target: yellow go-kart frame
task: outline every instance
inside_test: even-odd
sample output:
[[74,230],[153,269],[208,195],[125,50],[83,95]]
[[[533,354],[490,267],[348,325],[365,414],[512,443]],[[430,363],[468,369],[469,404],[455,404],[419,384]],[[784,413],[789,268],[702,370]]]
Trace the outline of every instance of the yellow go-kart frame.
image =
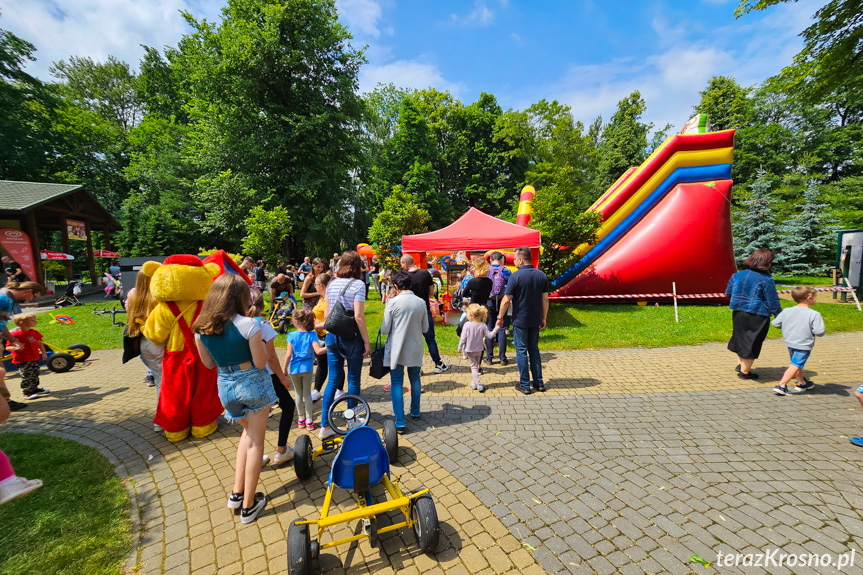
[[[358,396],[344,396],[330,408],[343,401],[353,400],[360,404],[355,408],[347,408],[341,415],[347,422],[347,428],[341,428],[330,418],[333,429],[340,435],[334,442],[342,445],[333,462],[320,518],[312,520],[300,519],[291,522],[287,538],[289,575],[308,575],[311,571],[311,561],[318,558],[321,550],[368,538],[371,547],[378,547],[378,535],[406,527],[413,529],[418,545],[423,552],[429,553],[436,549],[439,541],[439,523],[434,502],[427,488],[407,495],[401,490],[398,479],[390,481],[389,457],[377,432],[366,425],[368,418],[361,422],[356,419],[353,409],[368,414],[368,404]],[[358,509],[330,515],[333,493],[336,486],[353,490]],[[362,520],[362,533],[340,539],[322,543],[326,529],[356,520]],[[377,528],[377,515],[399,510],[405,520]],[[378,483],[383,484],[389,500],[373,503],[370,489]],[[316,541],[311,539],[309,526],[317,526]]]
[[[91,353],[91,349],[85,344],[79,343],[73,344],[65,348],[61,348],[54,345],[43,339],[42,343],[53,352],[48,358],[46,364],[49,370],[56,373],[63,373],[72,369],[76,363],[84,361],[90,357]],[[4,362],[11,361],[12,356],[10,351],[4,349],[0,361]]]

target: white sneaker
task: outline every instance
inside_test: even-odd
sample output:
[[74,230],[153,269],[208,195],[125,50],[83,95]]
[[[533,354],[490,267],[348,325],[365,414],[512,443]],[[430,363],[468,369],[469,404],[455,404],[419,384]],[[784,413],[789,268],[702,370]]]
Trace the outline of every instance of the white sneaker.
[[2,504],[27,494],[39,488],[43,485],[42,481],[37,479],[33,480],[28,480],[22,477],[13,476],[0,483],[0,504]]
[[337,389],[335,392],[334,401],[337,401],[346,394],[344,391],[340,390]]
[[292,447],[288,446],[284,454],[277,452],[274,453],[271,459],[273,466],[280,465],[293,459],[293,452]]
[[162,427],[156,424],[154,424],[153,428],[155,432],[163,432],[164,430]]
[[434,371],[435,374],[439,374],[444,372],[448,370],[450,368],[449,367],[446,363],[442,362],[439,365],[435,366]]
[[263,454],[262,459],[262,466],[265,465],[267,465],[270,461],[270,456],[266,454]]
[[319,438],[323,440],[326,439],[335,435],[335,432],[329,427],[321,427],[319,433]]
[[255,498],[255,505],[249,509],[242,508],[241,513],[241,524],[249,524],[255,521],[266,505],[267,501],[266,496],[262,493],[256,493]]
[[317,402],[318,401],[322,398],[322,394],[317,390],[313,390],[311,394],[311,398],[313,402]]
[[471,382],[470,385],[471,389],[476,390],[477,388],[476,384],[473,382]]

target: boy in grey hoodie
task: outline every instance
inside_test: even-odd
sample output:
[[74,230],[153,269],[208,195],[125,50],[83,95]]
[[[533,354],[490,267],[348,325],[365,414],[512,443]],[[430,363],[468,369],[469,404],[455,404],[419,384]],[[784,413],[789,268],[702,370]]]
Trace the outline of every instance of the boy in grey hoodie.
[[775,394],[783,396],[790,394],[787,385],[793,377],[797,380],[796,391],[805,391],[814,387],[813,383],[805,379],[803,369],[814,345],[814,337],[825,335],[825,325],[820,314],[810,307],[816,303],[816,289],[806,286],[795,286],[791,291],[792,298],[797,302],[797,306],[786,308],[771,322],[773,326],[782,329],[783,338],[788,348],[791,360],[790,365],[784,374],[780,382],[773,390]]

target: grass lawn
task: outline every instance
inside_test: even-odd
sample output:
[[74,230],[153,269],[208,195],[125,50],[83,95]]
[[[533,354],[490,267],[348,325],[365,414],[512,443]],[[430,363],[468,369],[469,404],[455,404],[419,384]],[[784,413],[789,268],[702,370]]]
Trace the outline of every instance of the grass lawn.
[[[708,342],[727,341],[731,331],[731,312],[726,306],[710,305],[687,305],[679,307],[680,322],[675,325],[672,304],[662,304],[658,307],[631,304],[609,305],[577,305],[552,303],[549,313],[549,327],[541,336],[542,348],[547,350],[594,349],[625,347],[662,347],[680,345],[694,345]],[[49,314],[41,314],[37,328],[50,342],[61,345],[84,343],[97,350],[122,347],[122,328],[112,326],[108,316],[91,315],[93,304],[65,309],[64,313],[73,317],[74,325],[48,324]],[[815,307],[824,316],[828,333],[863,330],[863,315],[852,303],[844,304],[820,304]],[[443,326],[437,324],[436,337],[441,353],[456,356],[458,341],[453,326]],[[383,306],[371,290],[366,312],[370,336],[374,340],[382,320]],[[779,330],[771,328],[768,337],[782,337]],[[276,341],[277,347],[283,347],[286,337],[282,334]],[[783,307],[794,305],[791,300],[781,300]],[[118,320],[125,320],[125,315],[118,315]]]
[[0,448],[8,455],[17,475],[32,479],[43,479],[44,486],[28,495],[0,506],[0,575],[54,575],[58,574],[79,575],[121,574],[123,564],[132,548],[129,496],[109,461],[96,450],[73,441],[41,435],[8,433],[0,435]]

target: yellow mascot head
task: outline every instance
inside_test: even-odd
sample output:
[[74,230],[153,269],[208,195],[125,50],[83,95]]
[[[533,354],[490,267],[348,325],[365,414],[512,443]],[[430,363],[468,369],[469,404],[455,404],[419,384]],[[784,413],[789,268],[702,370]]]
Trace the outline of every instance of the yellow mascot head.
[[211,287],[213,279],[221,273],[218,265],[210,263],[205,265],[198,256],[183,254],[169,256],[162,264],[152,261],[146,262],[140,271],[151,278],[150,289],[153,297],[159,301],[199,301],[205,299]]

